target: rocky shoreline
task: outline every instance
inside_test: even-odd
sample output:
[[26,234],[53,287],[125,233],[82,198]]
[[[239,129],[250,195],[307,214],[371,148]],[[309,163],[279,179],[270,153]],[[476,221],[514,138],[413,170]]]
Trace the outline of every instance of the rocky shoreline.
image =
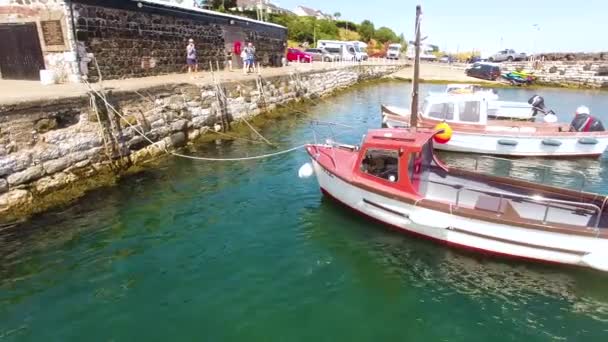
[[[66,98],[60,100],[28,102],[4,107],[0,120],[0,221],[8,221],[28,216],[68,202],[95,188],[113,184],[122,176],[142,170],[169,151],[180,149],[188,144],[202,143],[210,137],[209,130],[223,130],[247,118],[275,110],[279,106],[304,99],[314,99],[353,85],[361,81],[379,78],[394,73],[403,66],[397,65],[365,65],[331,70],[253,79],[246,82],[230,82],[219,84],[177,84],[151,88],[138,91],[105,92],[109,107],[100,96]],[[155,143],[151,144],[138,134],[139,129]],[[116,108],[120,116],[113,113],[112,107]]]

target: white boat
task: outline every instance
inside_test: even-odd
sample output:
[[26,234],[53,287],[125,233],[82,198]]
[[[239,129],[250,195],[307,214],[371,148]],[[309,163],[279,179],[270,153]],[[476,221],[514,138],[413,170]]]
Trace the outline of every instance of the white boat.
[[[344,145],[328,141],[323,144],[310,144],[305,147],[312,161],[300,168],[299,175],[305,177],[315,174],[322,192],[349,208],[398,231],[429,239],[457,248],[492,255],[549,263],[578,266],[608,272],[608,217],[606,210],[607,196],[534,183],[512,177],[500,177],[463,169],[448,167],[440,161],[434,152],[434,140],[445,141],[449,129],[445,123],[440,130],[420,128],[415,123],[414,128],[399,129],[393,128],[370,130],[359,145]],[[417,109],[419,60],[421,6],[416,7],[416,58],[412,96],[412,108]],[[474,112],[465,102],[462,113],[455,109],[454,115],[470,118]],[[412,123],[419,119],[413,115]]]
[[[437,149],[448,151],[486,154],[506,156],[569,157],[596,157],[601,155],[608,145],[608,132],[570,132],[570,125],[558,123],[493,120],[488,117],[488,101],[475,95],[463,95],[459,96],[435,96],[427,97],[422,111],[418,113],[418,127],[431,128],[441,122],[447,122],[453,130],[453,136],[447,144],[437,145]],[[396,128],[409,126],[410,110],[392,106],[382,106],[383,124],[388,127]]]
[[475,94],[484,95],[487,100],[498,100],[498,94],[492,89],[488,89],[484,88],[479,84],[459,84],[455,83],[453,84],[448,84],[443,92],[429,92],[429,96],[444,95],[452,95]]
[[605,209],[607,196],[543,185],[513,178],[487,175],[472,171],[447,167],[434,155],[433,138],[436,132],[419,128],[415,131],[410,129],[386,129],[370,130],[358,147],[332,143],[307,145],[307,151],[312,161],[312,168],[323,193],[353,210],[402,232],[430,239],[460,249],[498,256],[550,263],[573,265],[608,271],[608,216]]
[[500,101],[498,95],[494,89],[486,89],[478,84],[448,84],[444,92],[429,92],[428,96],[433,97],[440,96],[438,97],[465,95],[475,95],[487,101],[488,107],[488,117],[492,119],[519,120],[534,120],[534,108],[530,104],[525,102],[505,101]]

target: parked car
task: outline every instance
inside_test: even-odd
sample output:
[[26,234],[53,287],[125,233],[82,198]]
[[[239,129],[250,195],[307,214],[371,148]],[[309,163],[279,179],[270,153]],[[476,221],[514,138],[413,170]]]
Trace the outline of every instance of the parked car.
[[466,69],[465,72],[466,75],[472,77],[490,80],[496,81],[501,75],[500,67],[494,64],[486,63],[474,63],[471,67]]
[[322,48],[335,58],[336,61],[339,61],[343,59],[342,49],[340,48],[328,47],[324,47],[326,48]]
[[493,55],[488,58],[488,61],[493,62],[513,61],[517,61],[526,60],[527,57],[525,53],[516,53],[514,50],[510,49],[506,49],[508,50],[503,50]]
[[295,48],[288,48],[287,53],[287,61],[292,62],[301,62],[310,63],[314,60],[312,55]]
[[455,61],[454,57],[445,55],[446,56],[442,56],[439,60],[439,62],[444,63],[453,63]]
[[467,59],[467,63],[471,64],[479,62],[483,61],[482,60],[480,56],[473,56]]
[[313,61],[322,61],[329,62],[337,60],[338,57],[334,54],[332,54],[328,51],[326,49],[320,48],[310,48],[303,51],[313,56]]

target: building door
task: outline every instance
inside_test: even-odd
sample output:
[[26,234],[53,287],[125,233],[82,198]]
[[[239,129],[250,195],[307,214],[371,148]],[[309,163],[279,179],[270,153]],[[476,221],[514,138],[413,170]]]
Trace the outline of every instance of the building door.
[[36,23],[19,23],[17,24],[4,24],[0,25],[0,72],[3,79],[39,80],[40,70],[45,68],[44,62],[37,30]]

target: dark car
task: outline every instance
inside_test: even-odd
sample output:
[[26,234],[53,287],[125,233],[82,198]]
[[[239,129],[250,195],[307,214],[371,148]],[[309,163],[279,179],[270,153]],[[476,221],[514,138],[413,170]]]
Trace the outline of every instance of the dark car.
[[501,75],[500,67],[496,65],[492,64],[484,63],[474,63],[471,67],[465,70],[465,74],[468,76],[478,78],[489,80],[494,80],[498,79]]

